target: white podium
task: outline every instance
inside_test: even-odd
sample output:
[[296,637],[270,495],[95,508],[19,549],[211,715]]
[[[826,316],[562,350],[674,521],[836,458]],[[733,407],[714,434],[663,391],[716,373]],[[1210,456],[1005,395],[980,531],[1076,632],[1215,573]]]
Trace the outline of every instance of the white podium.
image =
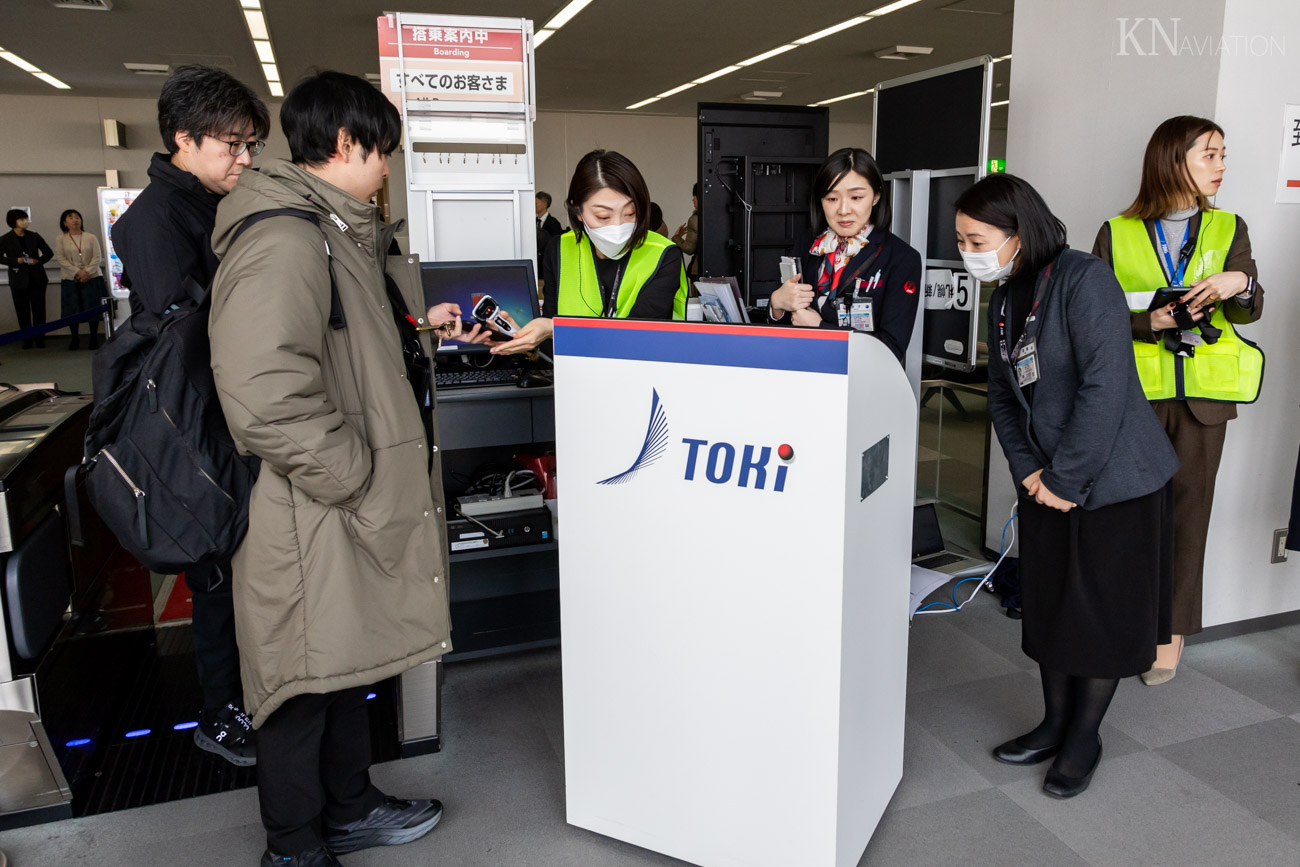
[[916,408],[906,375],[889,350],[870,336],[823,330],[561,318],[555,322],[556,430],[563,524],[560,549],[567,816],[571,824],[707,867],[851,867],[858,862],[902,774],[911,526],[915,484]]

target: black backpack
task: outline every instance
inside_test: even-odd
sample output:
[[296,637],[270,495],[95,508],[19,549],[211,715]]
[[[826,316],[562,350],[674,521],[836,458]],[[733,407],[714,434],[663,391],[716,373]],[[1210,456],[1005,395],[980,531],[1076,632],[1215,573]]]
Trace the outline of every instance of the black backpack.
[[[81,543],[75,486],[78,474],[84,475],[89,501],[120,543],[148,569],[173,574],[199,562],[230,558],[247,532],[249,497],[261,463],[257,458],[239,454],[222,413],[211,368],[208,329],[211,292],[187,277],[188,303],[173,306],[159,317],[137,312],[95,354],[92,365],[94,405],[89,421],[82,464],[67,471],[66,488],[73,542]],[[312,214],[294,209],[278,209],[255,214],[243,222],[235,237],[260,219],[285,214],[318,222]],[[331,326],[339,329],[345,326],[331,266]]]

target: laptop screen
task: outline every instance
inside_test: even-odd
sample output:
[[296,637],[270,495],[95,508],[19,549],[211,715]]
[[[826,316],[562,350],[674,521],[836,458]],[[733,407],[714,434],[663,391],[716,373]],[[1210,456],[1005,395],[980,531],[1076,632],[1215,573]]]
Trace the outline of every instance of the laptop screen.
[[[531,260],[507,260],[499,261],[427,262],[420,265],[425,304],[430,307],[447,301],[458,304],[467,329],[473,325],[472,309],[482,296],[490,294],[520,327],[540,314],[536,281]],[[488,347],[443,339],[438,353],[487,353]]]
[[936,509],[932,502],[914,507],[914,516],[912,546],[912,559],[938,553],[944,551],[944,545]]

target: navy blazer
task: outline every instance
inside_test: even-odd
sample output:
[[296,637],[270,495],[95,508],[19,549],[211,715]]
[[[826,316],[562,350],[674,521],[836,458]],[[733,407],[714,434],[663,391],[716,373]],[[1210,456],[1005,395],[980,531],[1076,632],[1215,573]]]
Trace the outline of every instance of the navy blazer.
[[1172,445],[1143,392],[1136,369],[1128,307],[1116,276],[1101,260],[1085,253],[1067,249],[1056,258],[1035,322],[1039,373],[1031,407],[999,347],[999,317],[1008,290],[1004,284],[995,291],[989,304],[989,405],[994,427],[1007,458],[1017,491],[1023,493],[1022,480],[1042,468],[1042,481],[1052,493],[1089,510],[1147,495],[1162,488],[1180,467]]
[[[899,237],[878,226],[869,235],[868,244],[845,266],[838,289],[850,294],[855,287],[842,285],[880,248],[880,255],[857,275],[864,285],[880,270],[881,284],[864,295],[872,301],[874,336],[879,339],[903,362],[912,334],[920,296],[921,276],[921,259],[919,253]],[[803,268],[803,282],[816,288],[818,275],[825,256],[813,256],[809,251],[815,238],[807,234],[797,237],[791,256],[798,258]],[[834,305],[828,303],[820,310],[823,320],[821,328],[839,328],[837,311]],[[789,324],[792,317],[788,314],[772,323],[779,325]]]

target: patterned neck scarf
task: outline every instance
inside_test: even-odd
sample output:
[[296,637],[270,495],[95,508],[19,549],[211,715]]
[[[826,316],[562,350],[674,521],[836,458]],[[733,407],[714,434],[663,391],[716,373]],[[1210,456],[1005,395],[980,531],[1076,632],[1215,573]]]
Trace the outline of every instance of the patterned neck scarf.
[[841,237],[832,228],[828,228],[814,243],[809,251],[812,255],[826,257],[819,273],[817,287],[819,293],[834,292],[837,288],[844,266],[867,245],[873,226],[869,223],[852,237]]

